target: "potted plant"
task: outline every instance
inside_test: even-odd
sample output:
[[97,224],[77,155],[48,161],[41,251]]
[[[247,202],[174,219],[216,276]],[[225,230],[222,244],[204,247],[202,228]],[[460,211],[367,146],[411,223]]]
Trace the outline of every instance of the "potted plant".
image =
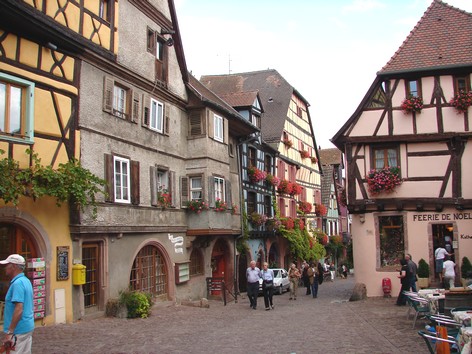
[[468,107],[472,105],[472,91],[466,92],[462,90],[454,96],[449,102],[449,104],[455,108],[458,114],[467,112],[468,108]]
[[423,259],[420,259],[418,264],[417,275],[418,279],[417,283],[419,288],[428,288],[429,286],[429,266],[427,262]]
[[411,95],[403,101],[401,105],[401,107],[402,111],[406,114],[413,113],[411,112],[421,113],[421,111],[423,107],[423,101],[421,97],[417,96],[411,96]]
[[249,178],[251,182],[256,183],[267,178],[267,173],[253,166],[251,166],[247,168],[247,171]]
[[310,156],[309,152],[305,150],[301,150],[300,153],[301,158],[304,159],[310,157]]
[[462,258],[461,269],[461,277],[462,285],[466,288],[471,281],[472,279],[472,265],[468,257],[464,257]]

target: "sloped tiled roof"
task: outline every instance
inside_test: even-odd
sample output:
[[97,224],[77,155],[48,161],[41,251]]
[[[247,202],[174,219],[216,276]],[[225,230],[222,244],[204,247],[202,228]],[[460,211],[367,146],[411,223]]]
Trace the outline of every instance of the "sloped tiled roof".
[[417,24],[403,43],[387,64],[380,70],[379,74],[393,73],[398,72],[433,69],[437,69],[443,67],[472,64],[472,14],[449,5],[439,0],[434,0]]
[[226,101],[229,104],[234,107],[247,107],[252,106],[257,97],[258,92],[256,91],[250,91],[248,92],[238,92],[226,94],[221,94],[220,97]]
[[319,150],[319,155],[321,164],[324,165],[341,165],[342,163],[342,153],[339,149],[335,148],[331,148],[329,149],[323,149]]
[[259,71],[226,75],[216,75],[202,76],[200,80],[204,85],[217,94],[223,96],[230,94],[258,91],[260,96],[265,113],[261,121],[262,138],[269,143],[278,142],[280,141],[288,110],[289,105],[294,89],[276,70],[264,70]]
[[331,165],[327,165],[323,167],[323,174],[321,177],[321,203],[326,206],[328,207],[330,204],[331,186],[334,181],[333,175],[333,171],[334,167]]
[[234,118],[229,122],[233,127],[236,122],[238,123],[237,129],[233,129],[233,133],[245,134],[249,134],[253,132],[259,130],[249,122],[243,117],[230,105],[228,103],[206,87],[203,84],[190,74],[188,74],[189,80],[187,85],[190,90],[203,102],[211,106],[215,109],[222,112],[229,117]]

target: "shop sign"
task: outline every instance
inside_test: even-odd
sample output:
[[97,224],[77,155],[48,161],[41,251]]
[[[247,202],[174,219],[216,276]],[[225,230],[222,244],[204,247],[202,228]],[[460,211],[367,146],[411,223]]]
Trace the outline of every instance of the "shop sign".
[[468,220],[472,220],[472,213],[468,212],[460,212],[456,213],[439,213],[423,214],[425,213],[419,214],[413,214],[413,221],[416,222],[442,221],[447,221]]

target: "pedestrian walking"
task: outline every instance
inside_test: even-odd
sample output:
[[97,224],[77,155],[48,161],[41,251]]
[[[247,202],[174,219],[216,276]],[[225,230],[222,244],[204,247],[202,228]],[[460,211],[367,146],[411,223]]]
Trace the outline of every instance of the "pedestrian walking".
[[446,256],[443,265],[443,271],[444,285],[446,289],[450,289],[450,288],[454,287],[455,273],[455,263],[452,261],[450,256]]
[[410,276],[408,267],[406,259],[402,259],[400,262],[401,266],[398,277],[400,280],[401,284],[401,288],[399,294],[397,298],[396,305],[401,306],[402,306],[406,305],[407,297],[404,292],[405,291],[409,291],[411,283],[410,280]]
[[273,285],[274,277],[274,271],[268,268],[268,263],[264,261],[262,273],[262,278],[263,282],[262,284],[263,294],[265,306],[265,310],[267,311],[271,309],[274,309],[273,303],[273,299],[274,283]]
[[32,347],[32,336],[34,329],[33,296],[33,291],[31,281],[24,275],[25,264],[25,260],[20,254],[12,254],[4,260],[0,261],[0,264],[5,265],[5,274],[10,280],[10,284],[5,299],[3,330],[6,335],[3,339],[3,345],[5,347],[16,342],[15,349],[15,353],[31,353]]
[[331,278],[331,281],[334,281],[335,279],[336,273],[336,269],[334,263],[335,262],[331,262],[329,269]]
[[310,281],[312,296],[313,294],[313,298],[317,298],[318,288],[318,280],[319,274],[318,267],[314,265],[316,264],[312,262],[308,271],[309,283]]
[[301,277],[301,275],[299,271],[296,267],[294,263],[292,263],[289,270],[290,290],[290,296],[289,300],[293,300],[292,299],[296,300],[297,296],[298,282]]
[[309,267],[310,268],[308,264],[304,266],[302,272],[302,278],[303,284],[306,288],[306,295],[311,295],[311,286],[308,274]]
[[444,260],[446,256],[452,256],[452,254],[447,252],[447,251],[442,245],[437,248],[436,249],[434,253],[435,257],[435,261],[436,271],[439,277],[440,283],[443,284],[443,266]]
[[249,266],[246,271],[247,283],[247,295],[250,301],[250,307],[256,311],[257,305],[257,300],[259,289],[259,280],[262,275],[260,269],[256,265],[256,261],[251,261]]
[[410,279],[410,285],[411,291],[416,292],[417,292],[416,284],[417,280],[417,265],[412,259],[412,258],[411,254],[407,254],[405,257],[409,271]]

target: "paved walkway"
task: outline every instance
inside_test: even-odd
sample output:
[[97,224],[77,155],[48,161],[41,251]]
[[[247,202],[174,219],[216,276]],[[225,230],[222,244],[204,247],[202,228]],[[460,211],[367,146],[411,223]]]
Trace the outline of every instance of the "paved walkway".
[[33,353],[210,353],[214,354],[227,353],[298,353],[428,353],[426,346],[416,332],[424,326],[424,321],[418,320],[416,329],[412,329],[412,320],[406,320],[407,308],[395,306],[395,298],[370,298],[364,301],[348,302],[354,283],[353,277],[344,280],[338,279],[334,282],[325,282],[320,286],[317,300],[305,295],[305,288],[300,288],[297,301],[289,300],[288,293],[274,296],[275,310],[264,311],[263,297],[259,297],[257,310],[250,309],[248,299],[244,296],[226,306],[217,301],[210,301],[210,309],[162,304],[156,305],[149,319],[135,319],[99,318],[83,320],[73,324],[50,326],[36,328],[33,339]]

